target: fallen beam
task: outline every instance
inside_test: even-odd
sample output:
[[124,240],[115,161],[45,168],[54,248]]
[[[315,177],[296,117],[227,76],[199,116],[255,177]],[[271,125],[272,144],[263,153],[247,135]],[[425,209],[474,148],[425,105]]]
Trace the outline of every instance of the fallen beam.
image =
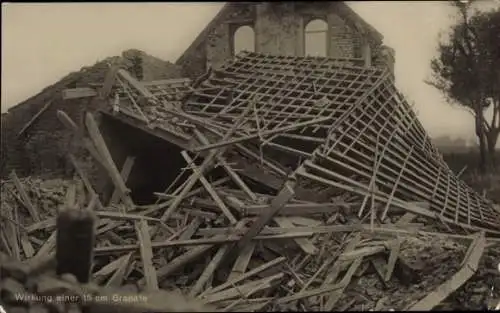
[[471,244],[473,248],[468,256],[466,256],[465,265],[450,279],[441,285],[434,291],[432,292],[408,309],[410,311],[429,311],[438,305],[451,294],[471,278],[475,273],[477,271],[480,259],[484,251],[485,245],[485,236],[484,232],[479,232]]

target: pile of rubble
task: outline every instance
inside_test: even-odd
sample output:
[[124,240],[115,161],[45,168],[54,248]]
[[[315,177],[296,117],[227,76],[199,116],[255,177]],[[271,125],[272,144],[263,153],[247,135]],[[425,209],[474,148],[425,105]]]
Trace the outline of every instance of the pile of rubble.
[[[276,57],[249,53],[243,53],[220,69],[209,72],[195,82],[180,79],[148,83],[139,82],[123,69],[111,68],[115,82],[106,82],[102,88],[109,95],[102,113],[134,125],[184,149],[181,153],[187,165],[167,190],[154,192],[158,199],[153,205],[135,205],[126,183],[135,159],[131,155],[118,170],[91,113],[87,113],[83,131],[61,110],[57,116],[70,132],[74,132],[114,184],[115,191],[109,200],[97,195],[77,157],[68,155],[78,174],[74,181],[60,181],[54,189],[33,180],[22,181],[12,172],[11,180],[2,184],[2,228],[0,232],[3,257],[17,259],[2,268],[2,275],[11,277],[2,286],[2,298],[11,307],[25,307],[26,303],[12,296],[24,290],[40,295],[77,294],[80,306],[95,312],[103,309],[98,300],[85,301],[85,293],[74,286],[75,276],[54,278],[54,250],[81,253],[57,238],[57,208],[73,208],[96,217],[92,262],[81,261],[80,268],[91,267],[92,294],[137,294],[136,303],[126,303],[137,311],[199,310],[244,311],[389,310],[428,310],[436,308],[453,308],[457,303],[449,302],[469,289],[482,300],[491,297],[490,285],[500,289],[498,278],[476,287],[474,277],[488,275],[498,264],[500,215],[495,206],[465,185],[446,165],[426,135],[411,109],[394,87],[390,76],[381,69],[359,67],[348,62],[321,58]],[[159,304],[152,300],[159,291],[180,292],[199,307],[172,308],[172,303]],[[33,272],[33,280],[18,278],[20,273]]]
[[[185,203],[169,222],[164,223],[157,217],[159,212],[151,209],[121,213],[111,208],[106,211],[96,210],[97,221],[95,257],[92,276],[93,286],[77,287],[73,281],[53,276],[57,208],[67,201],[67,194],[71,195],[79,184],[62,180],[44,182],[25,179],[16,187],[15,181],[5,182],[2,187],[2,225],[6,226],[2,233],[2,259],[2,299],[20,307],[44,305],[52,310],[64,311],[63,302],[66,306],[78,300],[68,301],[69,295],[84,295],[92,290],[94,297],[116,294],[124,298],[113,300],[113,311],[134,301],[132,313],[149,308],[174,311],[204,310],[202,305],[211,304],[217,309],[243,311],[268,309],[273,310],[377,310],[437,307],[447,294],[436,297],[436,289],[448,284],[450,293],[472,275],[485,248],[494,252],[485,268],[493,268],[495,259],[500,256],[499,244],[485,244],[483,236],[450,235],[434,232],[436,227],[427,221],[408,213],[393,218],[393,223],[369,225],[344,209],[332,214],[318,213],[297,215],[299,205],[284,207],[271,225],[263,229],[254,241],[243,247],[235,263],[223,267],[223,258],[231,248],[231,244],[240,240],[256,212],[241,218],[234,228],[227,227],[217,214],[202,202],[209,196],[205,191],[185,199]],[[163,302],[163,307],[154,301],[157,289],[179,292],[199,299],[194,309],[193,304],[171,308],[172,303]],[[479,297],[475,305],[482,305],[489,292],[484,280],[477,279],[474,286],[459,290],[466,302],[460,304],[470,307],[471,296]],[[29,213],[28,206],[39,208],[40,222],[34,222]],[[67,295],[64,301],[47,303],[47,296]],[[16,294],[37,294],[38,298],[15,299]],[[134,298],[127,303],[124,299],[135,293],[142,294],[144,298]],[[109,303],[94,303],[90,306],[96,310]],[[7,262],[8,255],[25,262]],[[26,206],[22,194],[28,195],[31,204]],[[215,188],[218,193],[231,192],[221,188]],[[155,241],[150,239],[156,230]],[[494,278],[495,273],[489,272],[489,277]]]

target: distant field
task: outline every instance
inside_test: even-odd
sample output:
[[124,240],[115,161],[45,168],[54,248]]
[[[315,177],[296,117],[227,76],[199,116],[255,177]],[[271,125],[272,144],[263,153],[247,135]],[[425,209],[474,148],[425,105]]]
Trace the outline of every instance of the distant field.
[[454,172],[459,173],[466,165],[467,167],[461,177],[466,181],[468,185],[480,193],[486,192],[486,196],[500,205],[500,151],[496,152],[497,166],[497,172],[490,172],[485,175],[481,176],[477,174],[477,170],[479,159],[479,152],[474,150],[464,150],[462,151],[455,151],[451,152],[449,151],[443,152],[443,158]]
[[[441,153],[442,153],[445,160],[452,170],[457,173],[465,166],[467,166],[466,172],[476,171],[479,163],[479,152],[475,150],[468,150],[464,149],[463,151],[444,151],[440,149]],[[497,162],[500,169],[500,149],[496,154]]]

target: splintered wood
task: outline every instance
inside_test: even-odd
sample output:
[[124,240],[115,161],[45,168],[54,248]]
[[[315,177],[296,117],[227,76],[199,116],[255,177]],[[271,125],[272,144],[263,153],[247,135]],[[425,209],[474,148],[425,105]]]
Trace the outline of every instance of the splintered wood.
[[[498,214],[489,203],[460,181],[443,162],[409,106],[395,88],[386,70],[374,67],[362,67],[332,59],[267,56],[254,53],[244,53],[190,86],[188,80],[165,80],[157,82],[140,82],[123,69],[112,67],[102,90],[96,96],[112,103],[112,118],[134,119],[137,131],[146,131],[180,148],[180,159],[186,162],[184,169],[172,168],[178,175],[168,183],[166,190],[151,190],[158,200],[143,206],[134,203],[134,191],[127,186],[133,167],[141,165],[140,155],[125,155],[120,171],[100,131],[97,118],[88,112],[80,126],[59,110],[58,118],[79,140],[112,183],[110,199],[99,196],[82,161],[72,154],[67,157],[75,168],[75,180],[66,184],[57,201],[44,205],[43,197],[50,191],[34,192],[34,184],[11,173],[11,180],[2,184],[3,199],[0,234],[0,247],[9,258],[39,267],[53,257],[57,242],[56,218],[59,206],[92,208],[96,218],[94,256],[91,277],[104,293],[117,288],[149,295],[174,289],[218,311],[306,311],[411,309],[424,310],[435,308],[473,275],[491,234],[498,234]],[[159,168],[172,167],[167,155],[163,164],[154,164]],[[28,273],[7,268],[14,276]],[[445,222],[449,233],[438,232]],[[443,269],[443,262],[451,263],[450,268]],[[470,230],[481,231],[478,235],[470,235]],[[110,306],[109,311],[124,309]]]

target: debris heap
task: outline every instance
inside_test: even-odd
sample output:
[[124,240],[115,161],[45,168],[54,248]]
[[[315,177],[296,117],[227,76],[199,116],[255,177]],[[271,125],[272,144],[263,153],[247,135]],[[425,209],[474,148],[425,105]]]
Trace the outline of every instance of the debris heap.
[[[96,291],[109,294],[111,288],[121,288],[119,294],[132,291],[151,299],[160,290],[181,293],[205,306],[222,311],[294,310],[427,310],[452,306],[446,300],[477,272],[484,252],[491,259],[498,257],[500,214],[493,204],[471,190],[451,171],[429,139],[411,108],[394,86],[391,76],[384,69],[361,67],[347,60],[274,56],[244,52],[219,69],[209,71],[194,82],[187,79],[166,80],[147,83],[140,82],[123,69],[113,68],[99,95],[106,95],[102,113],[151,133],[183,149],[181,154],[187,165],[166,190],[156,192],[157,203],[141,206],[134,203],[126,184],[135,159],[128,157],[122,169],[118,169],[91,112],[85,116],[85,130],[80,129],[62,110],[57,113],[61,122],[77,136],[114,184],[115,190],[109,201],[97,195],[76,155],[68,155],[78,174],[74,181],[65,182],[56,202],[46,208],[36,198],[29,183],[23,184],[14,172],[1,188],[8,196],[2,209],[1,242],[7,258],[48,264],[32,283],[16,277],[20,262],[5,266],[1,274],[16,282],[3,285],[2,297],[13,307],[25,307],[26,303],[6,296],[21,290],[49,294],[53,292],[74,293],[76,287],[62,284],[63,278],[54,278],[50,270],[56,247],[56,210],[57,206],[85,208],[97,216],[96,240],[92,276]],[[83,292],[79,292],[79,308],[99,309],[98,304],[81,301]],[[174,310],[171,303],[164,303],[155,310]],[[478,294],[483,298],[491,296],[489,287]],[[153,308],[134,306],[139,312]],[[53,283],[43,285],[48,276]]]

